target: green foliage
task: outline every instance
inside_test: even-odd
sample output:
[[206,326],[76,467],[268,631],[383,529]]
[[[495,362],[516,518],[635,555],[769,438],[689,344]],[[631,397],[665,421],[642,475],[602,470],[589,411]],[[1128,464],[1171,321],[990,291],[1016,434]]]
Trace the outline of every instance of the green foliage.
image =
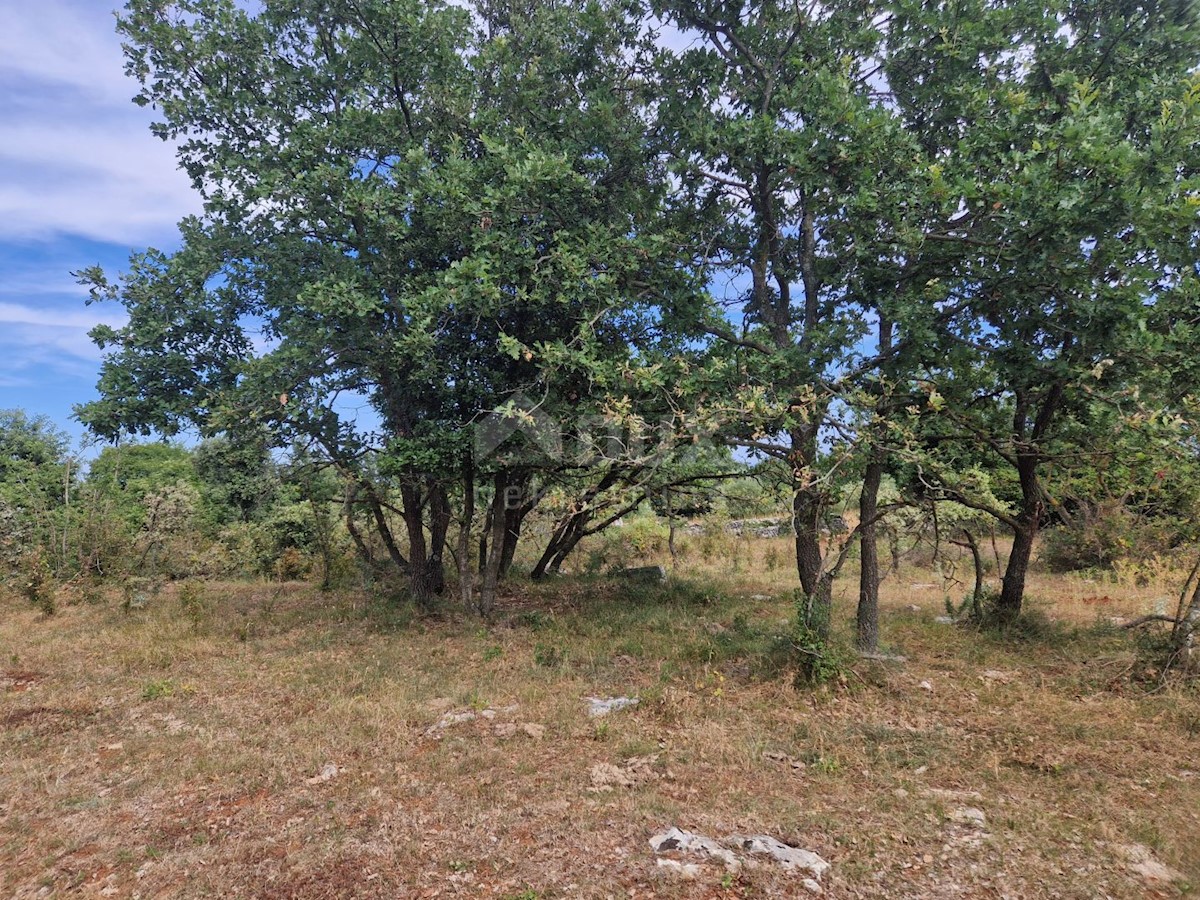
[[36,545],[25,553],[21,561],[19,576],[21,580],[22,592],[28,601],[48,616],[54,615],[56,608],[54,593],[55,588],[51,571],[47,562],[45,553],[41,547]]
[[147,493],[142,499],[144,511],[143,523],[133,545],[138,558],[134,566],[137,572],[154,577],[160,574],[179,577],[195,573],[196,535],[195,521],[200,508],[200,494],[192,485],[181,481]]
[[151,506],[147,506],[147,497],[175,485],[186,485],[198,498],[201,485],[188,450],[176,444],[155,443],[118,445],[105,447],[89,467],[86,488],[94,497],[93,502],[106,508],[106,512],[123,520],[131,531],[136,532],[145,526]]
[[171,697],[175,694],[177,688],[174,682],[168,679],[161,679],[159,680],[152,680],[145,685],[142,692],[142,700],[147,702]]
[[290,581],[303,579],[311,570],[311,563],[296,547],[286,547],[273,563],[273,572],[276,578],[281,581]]
[[1000,595],[996,592],[986,588],[977,596],[972,592],[965,595],[961,602],[957,606],[948,595],[944,599],[946,614],[957,622],[971,622],[977,625],[997,622],[999,614]]
[[568,651],[555,644],[539,642],[535,645],[533,657],[536,666],[546,668],[559,668],[566,662]]
[[[137,100],[160,111],[156,133],[177,141],[180,162],[206,197],[204,215],[182,223],[179,251],[138,254],[119,278],[94,269],[80,273],[94,300],[121,302],[129,323],[92,332],[105,354],[97,401],[81,406],[79,416],[96,434],[175,433],[193,424],[206,434],[269,431],[276,445],[299,444],[358,484],[374,481],[374,496],[401,495],[392,508],[438,507],[439,523],[407,520],[409,556],[432,561],[414,568],[414,592],[438,581],[446,500],[462,484],[470,497],[478,484],[527,481],[530,468],[559,472],[557,461],[507,444],[473,460],[471,430],[490,409],[525,425],[533,401],[540,416],[567,423],[601,419],[629,432],[672,409],[673,377],[698,350],[678,326],[688,306],[703,302],[702,281],[682,263],[691,251],[662,212],[672,179],[645,133],[645,110],[655,99],[644,10],[620,0],[505,6],[400,0],[384,3],[329,2],[312,6],[232,6],[223,0],[132,0],[119,18],[129,71],[142,85]],[[227,501],[250,521],[258,471],[251,452]],[[375,416],[349,416],[338,398],[364,396]],[[362,518],[384,538],[383,516]],[[272,339],[264,350],[254,339],[260,330]],[[593,473],[599,463],[588,458],[579,471]]]
[[772,679],[796,664],[794,648],[788,630],[749,622],[744,615],[737,614],[727,626],[718,626],[714,623],[706,624],[706,635],[689,646],[684,656],[706,665],[719,666],[735,662],[745,664],[753,678]]
[[655,558],[667,551],[670,526],[656,516],[649,514],[630,518],[623,524],[617,525],[605,531],[590,550],[587,565],[589,571],[598,572],[609,566],[623,567],[630,566],[648,558]]
[[607,580],[604,584],[612,601],[633,608],[718,608],[726,602],[727,598],[717,587],[702,580],[673,577],[665,581],[642,582],[621,578]]
[[190,623],[194,629],[200,629],[204,624],[209,614],[211,605],[206,595],[206,589],[202,582],[195,580],[189,580],[180,584],[177,595],[181,610],[184,616]]
[[1092,569],[1111,570],[1118,561],[1126,559],[1138,560],[1153,556],[1180,543],[1180,523],[1170,519],[1146,519],[1115,503],[1105,503],[1094,508],[1080,509],[1070,520],[1043,531],[1039,559],[1053,572],[1066,572]]
[[[175,434],[194,425],[208,438],[182,473],[179,449],[127,448],[122,467],[102,454],[92,478],[98,521],[124,520],[130,556],[153,567],[185,533],[221,538],[242,571],[291,575],[316,560],[327,587],[347,558],[337,519],[365,559],[383,544],[423,607],[444,582],[441,558],[452,522],[461,522],[462,571],[488,516],[511,535],[544,495],[557,520],[539,575],[624,515],[630,524],[592,542],[591,570],[665,551],[666,529],[633,513],[646,503],[671,518],[711,510],[745,517],[789,503],[809,630],[825,635],[843,549],[820,534],[853,483],[877,484],[882,467],[911,506],[910,527],[976,529],[991,517],[1016,535],[1000,604],[1014,617],[1038,528],[1100,501],[1126,473],[1139,487],[1124,506],[1140,517],[1194,518],[1195,491],[1163,491],[1145,478],[1147,462],[1169,451],[1193,458],[1197,430],[1183,421],[1200,384],[1194,351],[1200,284],[1194,264],[1200,185],[1200,14],[1193,3],[1108,0],[782,3],[592,0],[586,3],[349,2],[239,4],[224,0],[130,0],[119,19],[129,72],[206,204],[181,226],[178,251],[135,254],[126,273],[81,272],[93,300],[122,303],[128,323],[92,332],[105,354],[98,399],[78,411],[96,435]],[[47,535],[57,527],[53,495],[0,473],[0,542],[33,522]],[[490,610],[507,549],[497,539],[484,544],[481,610]],[[710,479],[737,471],[728,444],[767,458],[752,479],[709,490]],[[476,453],[471,432],[489,413],[521,434]],[[271,446],[298,446],[290,492],[270,463]],[[565,455],[530,436],[543,421],[581,452]],[[533,496],[518,513],[500,506],[514,485]],[[97,526],[88,559],[121,543]],[[656,40],[663,26],[690,36],[680,49]],[[1088,552],[1103,558],[1121,538],[1099,534]],[[345,397],[362,397],[374,416],[348,415]]]
[[528,610],[517,614],[512,620],[514,627],[522,627],[537,632],[554,627],[554,620],[549,614],[536,610]]
[[237,434],[207,439],[192,451],[192,463],[200,483],[205,502],[211,509],[209,516],[215,523],[225,524],[231,521],[251,522],[272,506],[280,489],[279,478],[269,454],[269,435],[260,429],[248,435]]
[[23,559],[36,548],[42,556],[42,564],[49,566],[53,560],[61,571],[69,562],[62,558],[63,532],[69,526],[67,502],[75,487],[78,467],[68,454],[68,437],[43,416],[31,417],[21,410],[0,410],[0,567],[12,571],[20,568]]
[[846,659],[829,641],[806,624],[796,623],[791,640],[793,660],[796,667],[794,685],[798,688],[809,686],[815,687],[844,680],[847,669]]
[[844,681],[851,662],[848,652],[828,636],[828,631],[812,621],[812,611],[807,598],[798,595],[796,616],[790,637],[792,661],[796,668],[794,686],[798,688],[809,686],[814,687]]
[[1065,646],[1075,637],[1075,630],[1050,618],[1043,610],[1025,608],[1015,617],[999,604],[997,595],[989,595],[981,606],[975,623],[982,632],[1004,642],[1023,642],[1043,644],[1049,646]]
[[122,609],[127,613],[145,608],[161,592],[163,585],[162,581],[156,577],[136,576],[126,577],[122,587]]

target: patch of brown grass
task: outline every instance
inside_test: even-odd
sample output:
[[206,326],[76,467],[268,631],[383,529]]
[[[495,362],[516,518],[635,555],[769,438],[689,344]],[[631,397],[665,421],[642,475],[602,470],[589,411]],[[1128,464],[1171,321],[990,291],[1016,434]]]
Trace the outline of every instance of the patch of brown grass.
[[[1128,872],[1113,846],[1137,842],[1199,884],[1200,698],[1180,685],[1151,693],[1129,679],[1134,652],[1127,634],[1100,629],[1019,642],[934,623],[945,593],[927,571],[905,571],[885,582],[884,644],[908,656],[907,665],[861,663],[843,684],[810,694],[793,691],[787,674],[763,670],[756,662],[791,622],[789,573],[763,572],[720,581],[712,564],[706,588],[639,592],[602,580],[513,585],[494,626],[450,613],[432,621],[394,615],[355,593],[325,594],[305,585],[208,585],[204,619],[189,618],[168,589],[145,610],[123,613],[116,602],[65,607],[51,620],[13,599],[0,608],[0,649],[16,671],[41,673],[0,700],[0,891],[9,895],[347,897],[806,897],[796,879],[764,866],[725,880],[715,869],[698,882],[672,882],[657,871],[647,838],[671,824],[713,836],[763,832],[818,852],[833,863],[826,893],[840,897],[1145,897],[1149,888]],[[1072,627],[1097,622],[1096,596],[1112,596],[1102,615],[1136,614],[1154,602],[1155,586],[1094,585],[1039,574],[1030,594]],[[586,717],[584,697],[638,695],[642,705],[597,721]],[[625,771],[651,757],[650,773],[607,791],[593,791],[596,766]],[[983,810],[988,826],[978,835],[948,818],[961,805]],[[434,731],[429,727],[452,710],[496,711]],[[839,628],[847,628],[853,581],[839,585]]]

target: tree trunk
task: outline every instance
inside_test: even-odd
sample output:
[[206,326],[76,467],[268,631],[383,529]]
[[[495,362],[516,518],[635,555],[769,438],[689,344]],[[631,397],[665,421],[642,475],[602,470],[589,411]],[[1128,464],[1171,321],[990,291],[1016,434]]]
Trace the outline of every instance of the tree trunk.
[[447,535],[451,524],[452,514],[448,497],[444,486],[439,484],[431,484],[429,488],[430,532],[430,550],[427,564],[431,589],[435,595],[442,595],[445,590],[445,578],[444,555]]
[[569,553],[570,541],[575,532],[579,530],[576,523],[588,514],[584,512],[572,512],[559,522],[551,536],[541,557],[531,572],[530,578],[535,581],[543,579],[548,573],[557,571],[556,562],[561,563],[560,553],[566,546]]
[[344,487],[343,516],[348,533],[351,537],[361,560],[371,569],[374,565],[374,559],[372,553],[355,521],[354,506],[356,502],[358,490],[357,486],[353,481],[346,479]]
[[333,552],[332,543],[332,527],[329,521],[328,512],[320,501],[310,494],[309,501],[313,517],[319,552],[321,556],[322,570],[321,591],[329,591],[332,586]]
[[793,509],[797,571],[804,595],[804,620],[806,625],[824,640],[829,634],[832,588],[831,581],[823,572],[824,557],[820,541],[820,518],[823,503],[819,487],[812,480],[811,466],[816,456],[814,429],[792,431],[792,463],[796,479]]
[[401,492],[403,503],[403,515],[408,535],[408,568],[410,592],[415,603],[423,612],[432,609],[434,593],[424,529],[421,492],[419,486],[406,479],[401,486]]
[[1002,622],[1011,622],[1019,616],[1022,608],[1026,580],[1036,532],[1036,524],[1029,522],[1023,522],[1022,526],[1014,530],[1013,545],[1002,581],[1002,589],[997,604],[997,612]]
[[505,510],[505,529],[503,538],[499,578],[504,579],[511,568],[520,537],[524,520],[536,504],[536,492],[530,490],[530,480],[527,474],[519,478],[520,491],[519,496],[509,498]]
[[475,489],[473,460],[469,451],[466,456],[462,479],[463,503],[456,548],[456,560],[459,583],[460,598],[464,611],[474,612],[475,575],[471,565],[470,554],[470,539],[475,513]]
[[1044,501],[1037,473],[1037,458],[1029,455],[1018,457],[1017,465],[1022,491],[1022,508],[1014,528],[1013,544],[1002,582],[1001,594],[997,602],[997,614],[1002,623],[1012,623],[1021,613],[1027,575],[1035,541],[1044,512]]
[[981,619],[983,611],[981,607],[984,587],[984,567],[982,555],[978,541],[969,529],[964,528],[963,533],[968,547],[972,555],[974,570],[974,586],[971,603],[972,617],[977,621]]
[[478,574],[481,579],[484,574],[489,553],[489,544],[494,524],[495,502],[488,505],[479,537],[478,548]]
[[392,561],[401,572],[407,573],[409,566],[409,561],[401,554],[395,541],[394,536],[388,523],[381,503],[372,484],[362,483],[366,490],[369,505],[376,524],[376,528]]
[[878,496],[883,474],[883,462],[879,450],[873,450],[872,457],[865,469],[859,507],[860,570],[859,593],[856,621],[856,646],[859,651],[873,653],[877,651],[879,626],[878,618],[879,588],[880,581],[877,536]]
[[509,499],[507,493],[508,482],[505,473],[500,472],[495,476],[495,491],[492,503],[490,536],[487,557],[484,563],[482,580],[479,593],[478,610],[483,617],[489,617],[494,610],[498,588],[507,520],[505,507]]
[[[875,653],[878,647],[879,621],[879,587],[881,580],[879,568],[878,535],[878,497],[884,472],[885,460],[878,432],[881,428],[877,424],[867,433],[872,442],[869,459],[865,468],[859,507],[860,572],[859,597],[856,618],[856,646],[862,652]],[[878,327],[878,349],[882,358],[888,356],[892,351],[893,325],[888,315],[880,307]],[[890,415],[886,400],[886,391],[882,379],[878,384],[875,413],[876,423]]]
[[1198,582],[1192,594],[1190,602],[1177,622],[1174,634],[1174,644],[1178,659],[1184,672],[1192,673],[1200,670],[1200,648],[1198,638],[1200,631],[1200,582]]

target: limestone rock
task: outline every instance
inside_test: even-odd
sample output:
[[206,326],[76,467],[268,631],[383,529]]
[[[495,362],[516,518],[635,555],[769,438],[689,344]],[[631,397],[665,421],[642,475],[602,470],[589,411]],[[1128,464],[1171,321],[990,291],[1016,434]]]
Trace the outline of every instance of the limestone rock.
[[585,697],[589,705],[588,714],[594,718],[603,717],[613,712],[630,707],[638,706],[639,698],[623,697],[607,698]]
[[741,868],[741,862],[734,853],[728,850],[710,838],[682,830],[676,827],[671,827],[666,832],[653,836],[649,843],[654,852],[659,854],[676,851],[718,861],[730,872],[738,872]]
[[736,844],[740,850],[748,854],[769,856],[785,870],[789,871],[801,869],[807,871],[815,879],[819,880],[830,867],[829,863],[812,851],[788,845],[768,835],[735,835],[730,838],[731,842]]

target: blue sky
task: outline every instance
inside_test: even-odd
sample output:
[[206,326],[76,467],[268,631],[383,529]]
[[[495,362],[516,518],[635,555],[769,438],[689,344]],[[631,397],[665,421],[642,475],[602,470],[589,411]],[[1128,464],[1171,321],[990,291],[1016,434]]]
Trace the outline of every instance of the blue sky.
[[70,420],[71,405],[93,398],[100,354],[85,334],[96,323],[120,324],[123,320],[118,305],[84,306],[86,292],[75,284],[70,271],[99,263],[112,273],[123,269],[131,251],[152,246],[169,250],[177,246],[176,223],[184,215],[199,211],[199,200],[175,165],[173,148],[149,134],[153,113],[130,102],[137,84],[126,78],[112,8],[103,0],[12,0],[0,4],[0,408],[19,408],[47,415],[76,436],[82,429]]

